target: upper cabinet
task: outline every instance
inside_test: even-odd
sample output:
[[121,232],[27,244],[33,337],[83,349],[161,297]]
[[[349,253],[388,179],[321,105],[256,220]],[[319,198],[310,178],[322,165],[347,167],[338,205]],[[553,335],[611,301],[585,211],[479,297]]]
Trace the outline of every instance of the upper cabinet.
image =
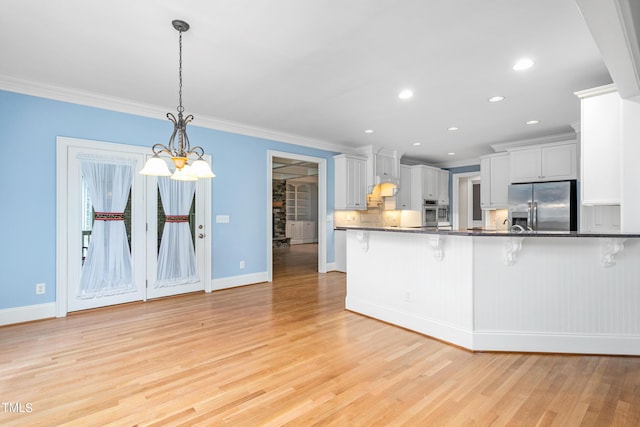
[[508,153],[494,154],[496,155],[484,156],[481,159],[481,209],[502,209],[508,207],[508,195],[509,177],[510,157]]
[[449,170],[440,170],[438,178],[438,205],[449,205]]
[[413,210],[421,210],[425,199],[439,201],[439,181],[441,169],[429,166],[421,165],[411,166],[411,205]]
[[366,177],[367,193],[370,193],[375,185],[384,182],[390,182],[398,185],[400,176],[400,159],[402,154],[395,150],[390,150],[375,146],[368,146],[358,151],[359,154],[366,159]]
[[398,192],[396,196],[396,208],[402,210],[411,210],[411,167],[406,165],[400,165],[400,182]]
[[581,183],[582,203],[589,205],[612,205],[619,204],[621,200],[621,190],[622,114],[621,110],[622,102],[613,85],[576,93],[581,99]]
[[541,146],[524,148],[514,149],[509,153],[509,162],[510,180],[512,183],[523,182],[532,182],[564,180],[577,178],[577,155],[575,142],[565,143],[549,144]]
[[366,198],[367,192],[367,160],[362,157],[344,154],[334,156],[335,166],[335,209],[356,210],[367,210]]

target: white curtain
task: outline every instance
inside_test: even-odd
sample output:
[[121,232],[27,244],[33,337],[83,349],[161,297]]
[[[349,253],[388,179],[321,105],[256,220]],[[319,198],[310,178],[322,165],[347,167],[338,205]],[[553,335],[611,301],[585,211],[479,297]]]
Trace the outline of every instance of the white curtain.
[[198,282],[193,242],[189,222],[189,212],[195,192],[195,181],[182,181],[172,180],[167,177],[158,177],[158,184],[166,219],[159,249],[156,288],[160,287],[175,286]]
[[124,218],[124,212],[131,188],[134,166],[130,161],[106,160],[89,160],[85,159],[80,161],[82,172],[95,213],[91,236],[87,254],[82,270],[78,298],[85,299],[132,292],[136,290],[132,276],[132,260],[126,233]]

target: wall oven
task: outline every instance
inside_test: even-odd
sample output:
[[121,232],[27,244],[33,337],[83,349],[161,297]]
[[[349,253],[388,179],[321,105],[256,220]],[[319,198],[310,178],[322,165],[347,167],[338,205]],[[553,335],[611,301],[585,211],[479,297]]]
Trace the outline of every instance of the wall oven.
[[423,203],[422,212],[423,226],[428,227],[437,227],[438,223],[438,204],[437,200],[431,200],[425,199]]

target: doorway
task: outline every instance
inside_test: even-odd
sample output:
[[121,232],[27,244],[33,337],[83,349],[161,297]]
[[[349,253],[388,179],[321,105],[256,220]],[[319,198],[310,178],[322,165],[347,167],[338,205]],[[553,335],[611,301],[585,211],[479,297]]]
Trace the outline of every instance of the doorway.
[[[277,262],[284,262],[283,258],[290,254],[302,252],[316,254],[317,272],[326,273],[326,159],[269,150],[268,154],[267,181],[267,258],[268,282],[273,280],[274,251],[278,251]],[[274,187],[281,195],[274,200]]]
[[[150,153],[147,148],[126,145],[57,137],[57,231],[56,315],[61,318],[70,312],[202,290],[210,290],[210,236],[208,236],[211,195],[210,180],[199,180],[191,189],[195,202],[188,200],[185,215],[174,215],[175,222],[191,222],[196,238],[188,237],[193,253],[191,257],[195,271],[188,283],[161,283],[157,275],[159,263],[159,243],[164,237],[158,235],[158,218],[164,215],[163,204],[158,198],[158,178],[142,176],[138,173]],[[90,194],[101,194],[94,188],[90,193],[85,189],[109,181],[113,176],[127,185],[117,186],[112,183],[105,186],[103,193],[107,199],[115,198],[116,192],[121,200],[119,206],[112,206],[101,213],[96,200],[90,200]],[[118,253],[112,257],[112,237],[101,239],[100,232],[112,226],[121,227]],[[88,257],[102,246],[103,253],[93,258],[108,265],[104,271],[118,271],[113,274],[95,270]],[[92,177],[89,167],[96,169],[96,175]],[[112,164],[119,170],[111,174]],[[104,275],[109,277],[108,284],[104,284]],[[193,212],[187,215],[190,204]],[[86,278],[96,272],[91,280]],[[175,224],[173,228],[186,226]],[[130,273],[121,271],[129,269]]]
[[452,207],[452,228],[462,230],[479,227],[482,227],[483,221],[483,212],[480,207],[480,188],[481,182],[479,172],[471,172],[467,173],[454,174],[452,177],[452,196],[453,200]]

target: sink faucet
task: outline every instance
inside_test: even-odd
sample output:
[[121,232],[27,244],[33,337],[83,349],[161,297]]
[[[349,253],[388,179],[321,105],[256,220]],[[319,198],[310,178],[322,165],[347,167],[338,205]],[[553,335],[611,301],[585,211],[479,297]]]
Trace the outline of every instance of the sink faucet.
[[511,226],[511,230],[512,232],[521,233],[525,231],[525,230],[522,226],[518,224],[515,224]]
[[508,217],[504,219],[503,224],[503,225],[509,223],[507,224],[511,225],[511,222]]

